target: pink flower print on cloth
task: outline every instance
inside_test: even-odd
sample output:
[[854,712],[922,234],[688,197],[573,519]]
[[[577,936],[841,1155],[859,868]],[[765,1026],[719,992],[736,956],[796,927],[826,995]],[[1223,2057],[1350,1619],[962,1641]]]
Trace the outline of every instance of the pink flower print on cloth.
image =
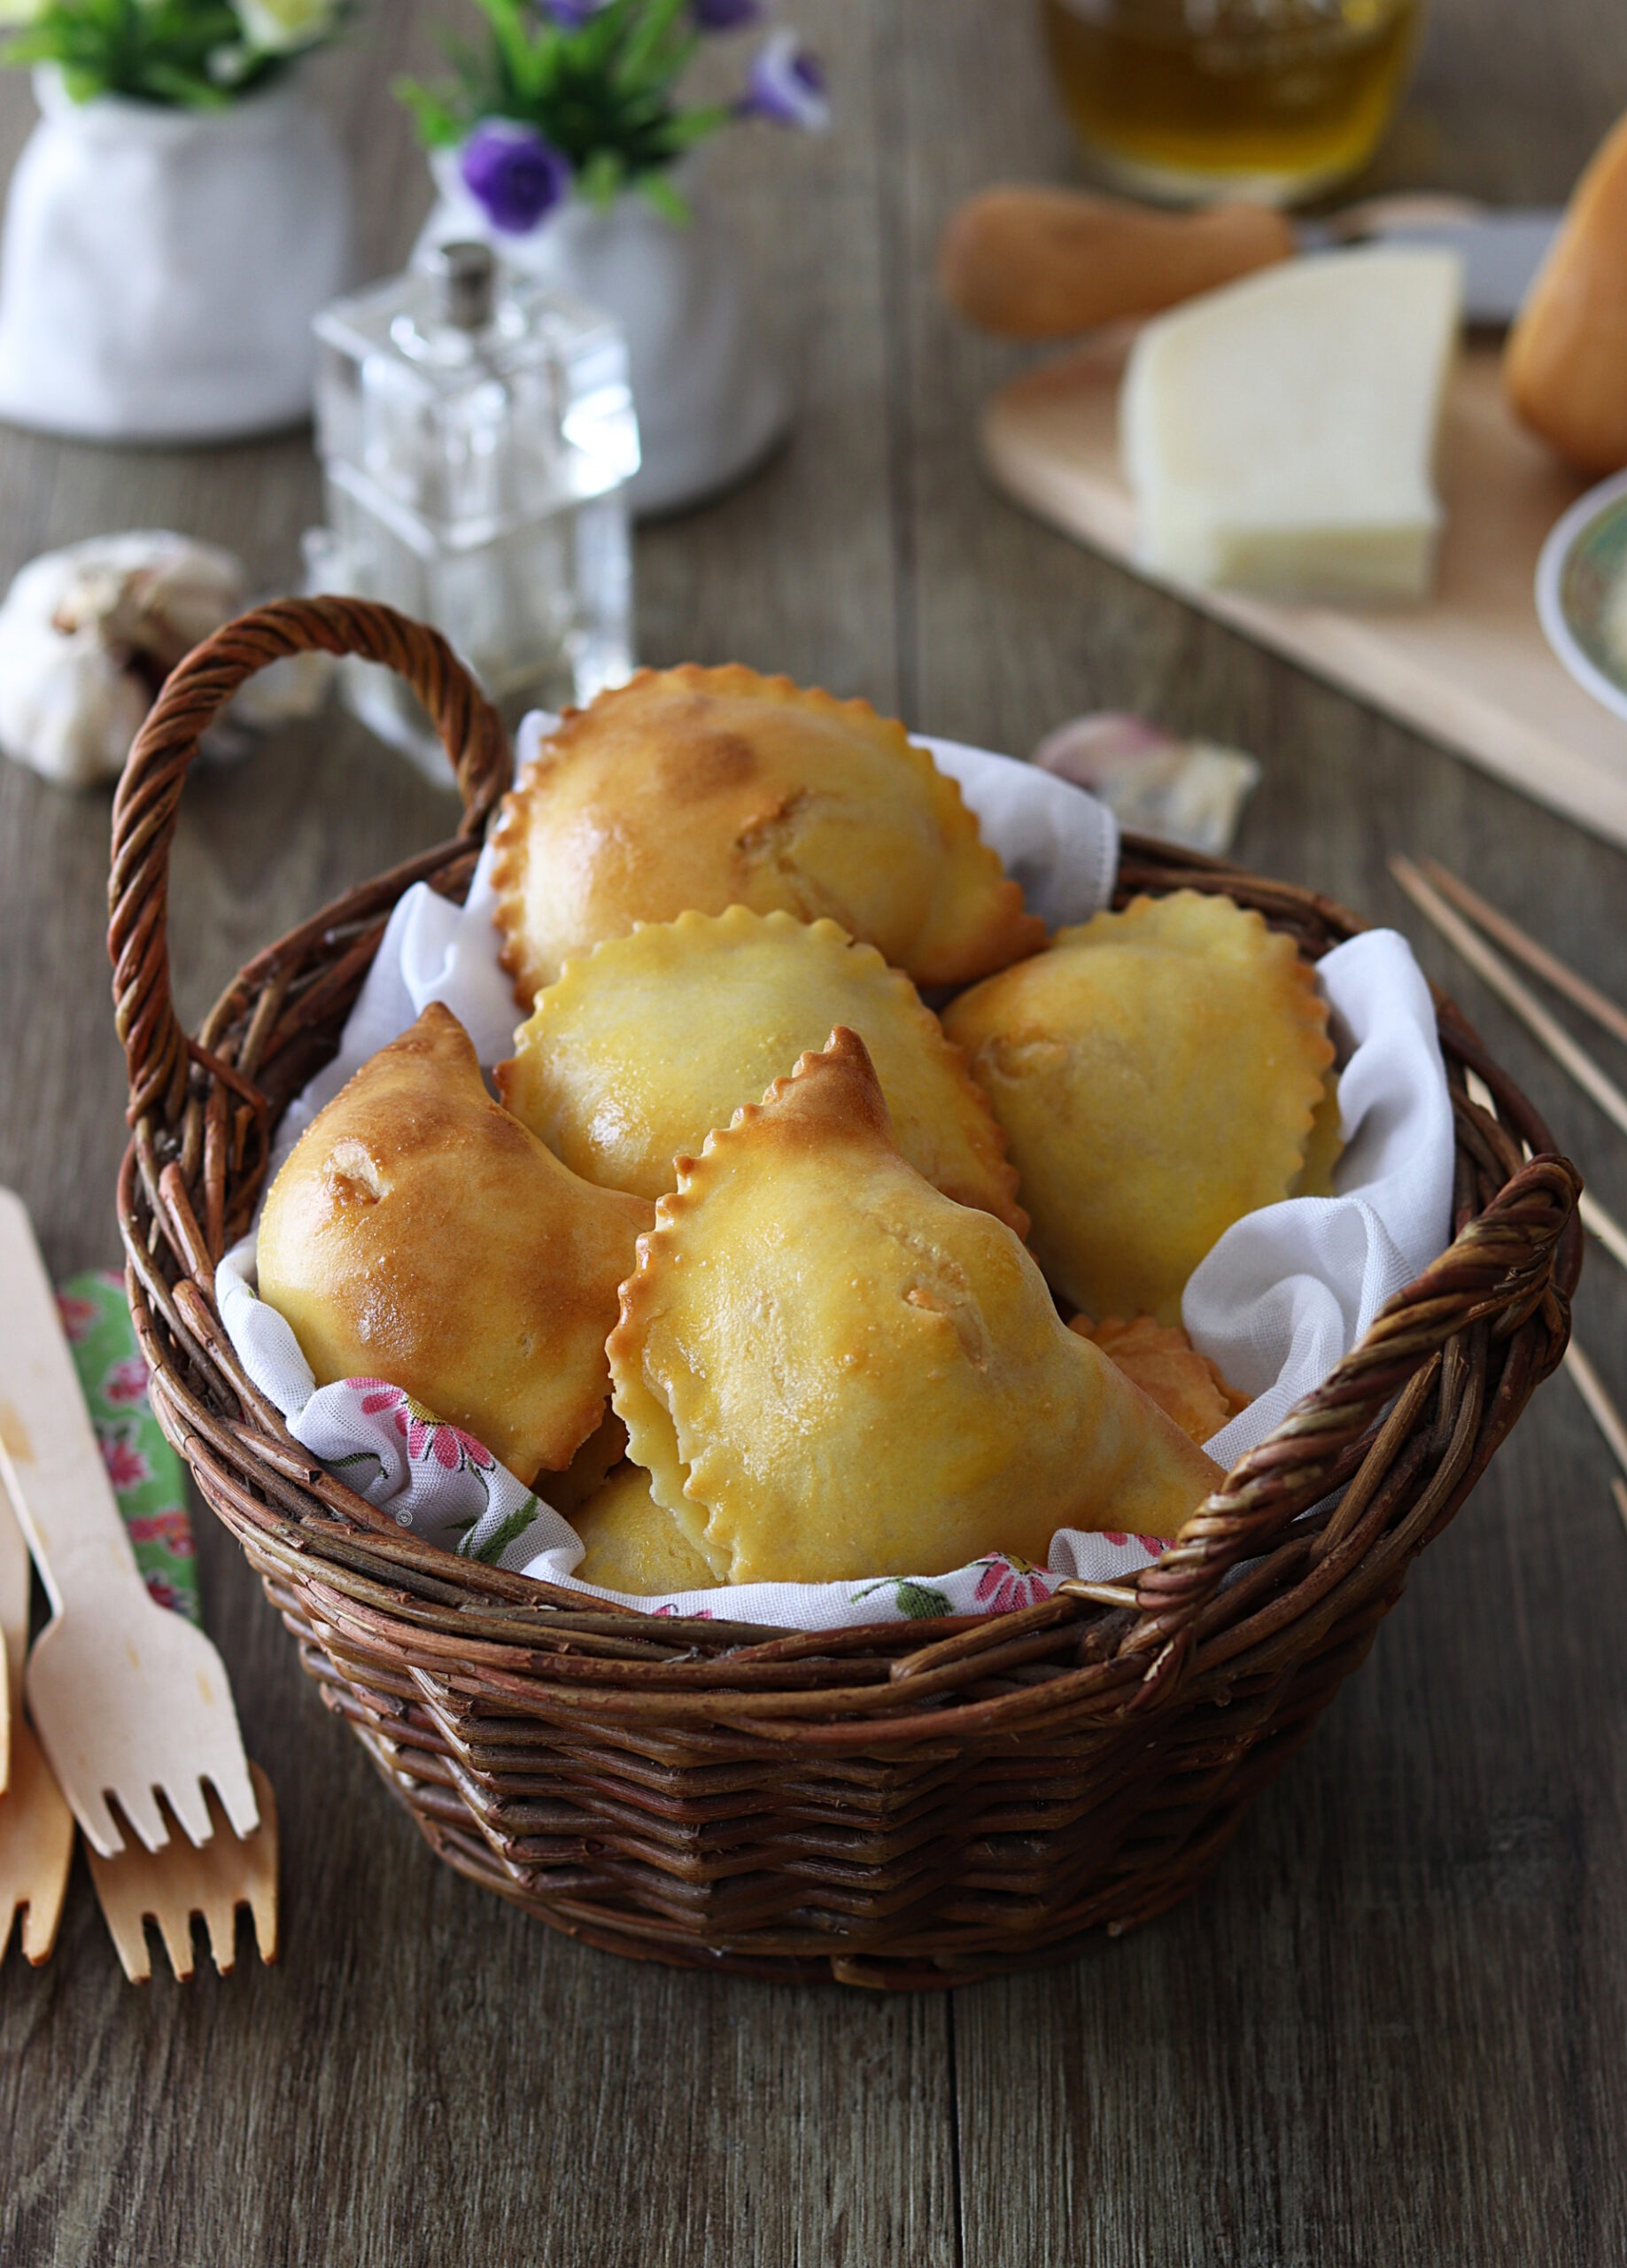
[[151,1464],[133,1433],[106,1429],[100,1432],[99,1440],[103,1460],[110,1482],[115,1492],[122,1493],[139,1488],[153,1477]]
[[127,1518],[127,1527],[134,1544],[158,1543],[177,1558],[190,1558],[194,1556],[195,1547],[189,1518],[183,1511],[176,1508],[148,1515],[134,1515]]
[[147,1397],[148,1376],[145,1362],[137,1355],[112,1363],[103,1378],[101,1389],[104,1399],[115,1407],[145,1406]]
[[405,1442],[409,1459],[422,1463],[431,1459],[449,1473],[474,1470],[489,1476],[498,1470],[497,1459],[474,1437],[438,1416],[406,1392],[382,1380],[360,1379],[353,1382],[361,1392],[361,1410],[369,1416],[388,1410],[391,1423]]
[[99,1312],[95,1301],[65,1293],[57,1294],[58,1312],[65,1333],[71,1343],[76,1345],[83,1341],[98,1323]]
[[343,1481],[406,1528],[449,1550],[492,1564],[515,1565],[512,1549],[534,1528],[525,1556],[576,1540],[565,1522],[476,1439],[386,1379],[359,1377],[316,1389],[290,1419],[291,1430]]
[[1048,1600],[1053,1594],[1054,1579],[1016,1555],[996,1554],[974,1564],[979,1571],[975,1589],[976,1604],[985,1611],[996,1612],[1014,1612]]
[[149,1406],[147,1369],[138,1352],[121,1274],[99,1270],[81,1274],[58,1290],[58,1305],[78,1378],[142,1576],[155,1597],[196,1621],[198,1618],[196,1558],[184,1500],[184,1472],[179,1456],[163,1434]]

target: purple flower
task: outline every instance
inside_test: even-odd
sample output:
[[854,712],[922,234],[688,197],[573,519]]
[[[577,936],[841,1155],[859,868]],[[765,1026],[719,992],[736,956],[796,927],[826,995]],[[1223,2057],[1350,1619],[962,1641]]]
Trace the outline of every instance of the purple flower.
[[569,162],[535,128],[506,119],[488,118],[476,124],[462,149],[460,168],[462,180],[499,231],[516,235],[527,234],[568,192],[572,176]]
[[608,0],[537,0],[537,4],[560,28],[569,31],[578,29],[608,4]]
[[830,111],[825,96],[824,74],[817,60],[800,46],[794,33],[781,29],[770,35],[750,68],[747,92],[739,105],[742,113],[807,131],[822,131],[829,125]]
[[705,33],[727,33],[741,28],[758,19],[762,13],[762,0],[690,0],[690,11],[697,28]]

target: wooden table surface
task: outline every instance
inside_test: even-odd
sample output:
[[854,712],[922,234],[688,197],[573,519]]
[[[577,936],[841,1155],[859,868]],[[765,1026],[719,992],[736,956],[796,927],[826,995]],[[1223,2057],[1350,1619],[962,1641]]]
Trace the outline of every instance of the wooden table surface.
[[[422,2264],[1034,2268],[1054,2263],[1170,2268],[1608,2268],[1627,2252],[1627,1550],[1601,1446],[1564,1378],[1550,1382],[1306,1750],[1260,1803],[1210,1886],[1186,1908],[1061,1970],[921,2000],[782,1989],[629,1965],[550,1933],[435,1862],[313,1689],[229,1538],[199,1524],[205,1612],[230,1665],[249,1739],[281,1794],[285,1948],[280,1966],[127,1987],[79,1865],[55,1959],[35,1974],[13,1949],[0,1972],[0,2250],[7,2268],[413,2268]],[[948,320],[930,283],[934,237],[954,198],[993,176],[1065,177],[1074,169],[1025,0],[797,0],[794,16],[828,62],[839,124],[817,144],[742,132],[717,159],[803,402],[793,446],[737,495],[640,536],[639,647],[647,661],[739,659],[872,699],[926,729],[1016,751],[1081,710],[1127,706],[1257,750],[1266,767],[1238,855],[1403,927],[1536,1096],[1607,1203],[1627,1219],[1627,1149],[1416,921],[1385,874],[1391,850],[1436,853],[1627,999],[1627,858],[1026,519],[985,487],[969,445],[976,404],[1016,360]],[[68,797],[0,763],[0,1177],[27,1196],[58,1274],[117,1257],[111,1200],[123,1102],[102,942],[107,797]],[[196,1015],[241,959],[342,887],[436,838],[445,804],[356,727],[329,720],[189,785],[174,874],[174,947],[183,1011]],[[1627,13],[1613,0],[1436,0],[1422,71],[1377,179],[1557,199],[1627,94]],[[319,494],[307,436],[207,453],[106,451],[0,433],[0,573],[48,546],[115,526],[167,524],[235,545],[266,584],[287,587]],[[428,190],[387,82],[427,53],[430,4],[381,0],[351,49],[319,74],[355,156],[368,256],[377,269],[403,254]],[[1578,1302],[1578,1334],[1627,1396],[1627,1280],[1595,1254]],[[7,157],[32,115],[25,83],[0,85]]]

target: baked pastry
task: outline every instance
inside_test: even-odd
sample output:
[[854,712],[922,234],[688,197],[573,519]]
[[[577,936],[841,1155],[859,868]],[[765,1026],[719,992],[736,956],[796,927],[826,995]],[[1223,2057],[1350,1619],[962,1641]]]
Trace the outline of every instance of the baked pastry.
[[1332,1065],[1325,1076],[1323,1091],[1316,1106],[1301,1168],[1290,1189],[1290,1195],[1328,1197],[1334,1195],[1334,1174],[1344,1150],[1338,1069]]
[[1111,1318],[1098,1324],[1077,1316],[1070,1327],[1096,1345],[1192,1440],[1202,1447],[1248,1405],[1249,1398],[1229,1386],[1215,1363],[1195,1349],[1182,1327],[1161,1325],[1149,1315],[1130,1319]]
[[599,1491],[613,1470],[625,1459],[627,1445],[625,1427],[608,1405],[600,1422],[582,1443],[563,1470],[547,1474],[544,1492],[550,1507],[573,1520],[577,1510]]
[[1045,932],[980,835],[955,782],[865,701],[844,701],[738,666],[646,671],[563,719],[506,801],[495,835],[496,919],[517,1003],[529,1014],[538,990],[556,981],[566,959],[643,921],[667,922],[688,909],[716,915],[734,903],[811,920],[827,915],[923,984],[965,983],[1040,947]]
[[1584,169],[1571,196],[1563,221],[1507,336],[1503,368],[1509,400],[1524,423],[1548,440],[1577,471],[1597,478],[1627,465],[1627,391],[1623,383],[1623,357],[1627,357],[1627,119],[1618,119]]
[[577,1580],[636,1597],[716,1587],[717,1580],[708,1559],[691,1542],[678,1518],[652,1498],[649,1474],[636,1464],[620,1465],[585,1504],[569,1517],[586,1546],[585,1557],[574,1572]]
[[653,1218],[647,1201],[582,1182],[485,1091],[472,1044],[453,1014],[434,1004],[412,1028],[367,1062],[303,1134],[271,1188],[258,1235],[260,1294],[288,1320],[320,1386],[353,1377],[381,1377],[475,1437],[522,1480],[563,1466],[601,1421],[609,1383],[603,1341],[617,1310],[617,1285],[631,1270],[637,1237]]
[[692,913],[601,944],[538,995],[533,1015],[516,1035],[516,1055],[495,1074],[505,1103],[578,1175],[654,1199],[676,1186],[675,1156],[699,1153],[705,1138],[841,1023],[861,1034],[879,1078],[899,1149],[922,1175],[959,1202],[980,1207],[1027,1233],[1003,1138],[983,1095],[908,979],[827,920],[807,925],[779,911],[761,916],[739,905],[715,917]]
[[1220,1478],[1217,1468],[1094,1347],[1062,1324],[1034,1262],[1003,1223],[941,1195],[900,1156],[864,1042],[840,1028],[823,1053],[811,1054],[679,1167],[678,1192],[662,1198],[608,1343],[615,1405],[654,1495],[721,1581],[810,1581],[941,1571],[997,1550],[1043,1562],[1054,1530],[1065,1525],[1173,1535]]
[[1327,1008],[1291,940],[1224,896],[1181,890],[1058,932],[1048,951],[963,994],[943,1016],[1005,1130],[1031,1224],[1031,1246],[1053,1286],[1090,1317],[1145,1314],[1175,1324],[1185,1281],[1224,1231],[1244,1214],[1284,1198],[1299,1172],[1334,1052],[1327,1034]]

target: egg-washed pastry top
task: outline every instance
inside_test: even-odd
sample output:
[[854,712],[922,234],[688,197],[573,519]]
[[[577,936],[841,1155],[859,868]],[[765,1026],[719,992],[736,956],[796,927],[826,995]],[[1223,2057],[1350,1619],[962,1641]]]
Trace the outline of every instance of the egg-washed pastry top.
[[1058,931],[1047,951],[960,995],[943,1016],[1005,1130],[1031,1225],[1031,1247],[1058,1292],[1094,1319],[1150,1314],[1166,1325],[1178,1322],[1186,1280],[1226,1229],[1245,1214],[1285,1198],[1301,1173],[1333,1058],[1326,1005],[1292,940],[1225,896],[1183,889]]
[[653,1220],[647,1201],[579,1180],[485,1091],[471,1041],[450,1010],[432,1004],[411,1029],[368,1060],[306,1130],[272,1185],[258,1233],[260,1294],[288,1321],[320,1386],[349,1378],[380,1378],[404,1390],[430,1413],[471,1433],[522,1480],[564,1466],[603,1418],[609,1382],[603,1341],[617,1313],[617,1285],[633,1267],[636,1238]]
[[654,1200],[677,1184],[676,1156],[699,1153],[709,1132],[722,1128],[841,1023],[860,1033],[877,1070],[900,1150],[933,1184],[964,1203],[980,1206],[1027,1233],[1003,1135],[980,1088],[908,979],[827,920],[807,925],[779,911],[761,916],[736,905],[717,918],[692,913],[601,944],[538,995],[533,1014],[516,1034],[516,1057],[497,1068],[497,1082],[507,1105],[577,1174]]
[[569,959],[643,921],[665,922],[689,910],[714,915],[738,903],[762,913],[779,909],[808,922],[827,916],[924,985],[966,983],[1039,948],[1046,934],[980,834],[956,785],[903,730],[861,699],[845,701],[733,664],[645,672],[561,720],[507,798],[492,840],[500,957],[524,1011]]
[[678,1192],[662,1198],[608,1343],[616,1409],[628,1427],[630,1455],[718,1581],[807,1581],[941,1572],[996,1550],[1044,1561],[1054,1530],[1069,1526],[1174,1535],[1220,1477],[1217,1467],[1095,1347],[1062,1324],[1039,1271],[1014,1232],[987,1212],[957,1205],[926,1183],[899,1153],[864,1042],[841,1029],[691,1159],[680,1160]]

